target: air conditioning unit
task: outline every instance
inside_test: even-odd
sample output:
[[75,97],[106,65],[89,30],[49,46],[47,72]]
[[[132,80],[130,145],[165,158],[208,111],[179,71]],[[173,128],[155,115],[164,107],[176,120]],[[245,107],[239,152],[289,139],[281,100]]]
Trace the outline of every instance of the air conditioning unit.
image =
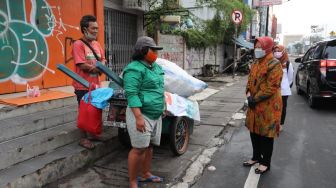
[[130,9],[137,10],[145,12],[149,11],[149,5],[148,0],[123,0],[123,5],[125,9]]

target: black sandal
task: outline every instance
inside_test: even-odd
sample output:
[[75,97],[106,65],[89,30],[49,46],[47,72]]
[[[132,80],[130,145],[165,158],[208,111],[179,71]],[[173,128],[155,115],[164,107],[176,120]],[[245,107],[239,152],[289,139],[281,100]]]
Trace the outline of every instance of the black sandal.
[[[255,161],[251,163],[249,161],[245,161],[244,163],[243,161],[243,166],[248,167],[252,166],[257,163],[259,162],[257,161]],[[252,159],[252,161],[253,161],[253,160]]]
[[270,169],[268,166],[265,170],[261,170],[258,168],[255,169],[255,173],[258,174],[262,175],[263,174],[270,170]]

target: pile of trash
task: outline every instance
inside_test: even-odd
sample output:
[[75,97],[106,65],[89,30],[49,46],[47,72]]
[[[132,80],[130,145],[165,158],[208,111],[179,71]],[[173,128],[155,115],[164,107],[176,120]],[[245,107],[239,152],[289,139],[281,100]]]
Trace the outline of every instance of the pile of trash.
[[197,93],[201,92],[209,86],[206,83],[190,75],[184,70],[174,63],[169,61],[165,59],[157,58],[156,63],[160,65],[165,73],[164,77],[164,81],[166,104],[168,112],[175,116],[186,116],[197,121],[200,121],[199,105],[198,105],[197,101],[194,101],[187,98]]

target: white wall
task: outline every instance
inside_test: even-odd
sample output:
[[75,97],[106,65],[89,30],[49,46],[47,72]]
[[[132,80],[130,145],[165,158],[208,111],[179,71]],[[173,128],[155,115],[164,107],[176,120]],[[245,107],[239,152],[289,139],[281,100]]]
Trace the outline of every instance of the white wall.
[[212,8],[207,7],[203,6],[199,6],[196,4],[196,0],[180,0],[180,5],[183,7],[187,9],[193,14],[203,20],[209,20],[213,18],[215,13],[215,10]]
[[219,65],[217,69],[221,70],[224,66],[224,45],[219,45],[216,50],[214,47],[205,49],[205,52],[202,48],[201,50],[195,49],[188,49],[184,41],[183,37],[179,36],[171,35],[164,35],[160,34],[159,39],[159,45],[165,48],[160,52],[159,57],[172,61],[192,75],[198,75],[202,74],[202,67],[206,64]]

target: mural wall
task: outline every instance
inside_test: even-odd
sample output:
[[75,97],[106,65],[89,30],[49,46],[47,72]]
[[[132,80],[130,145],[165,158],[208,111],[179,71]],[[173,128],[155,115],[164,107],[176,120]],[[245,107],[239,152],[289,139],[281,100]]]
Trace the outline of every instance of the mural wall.
[[37,85],[41,88],[48,88],[69,85],[72,81],[56,69],[56,64],[60,63],[65,64],[70,68],[73,68],[71,53],[72,44],[73,40],[79,39],[82,35],[80,31],[79,24],[80,19],[83,15],[92,14],[97,16],[100,28],[99,41],[103,46],[103,0],[78,0],[74,1],[64,0],[0,0],[0,94],[24,91],[28,82],[31,85]]

